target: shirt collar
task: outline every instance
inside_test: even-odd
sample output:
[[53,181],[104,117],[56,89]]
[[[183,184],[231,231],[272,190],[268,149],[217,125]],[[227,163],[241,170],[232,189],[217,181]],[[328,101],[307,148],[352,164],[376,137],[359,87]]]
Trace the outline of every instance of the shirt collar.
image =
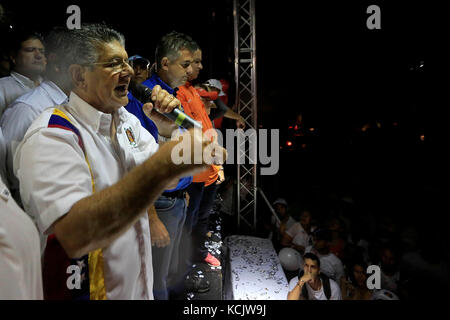
[[49,94],[56,103],[56,104],[60,105],[65,103],[69,100],[67,96],[55,83],[49,80],[48,80],[41,82],[41,87]]
[[108,132],[111,124],[112,119],[112,115],[104,113],[96,109],[82,99],[75,93],[73,91],[70,93],[68,105],[80,121],[90,126],[95,132],[104,131]]
[[155,83],[155,85],[160,85],[162,89],[166,90],[168,93],[173,95],[176,96],[176,92],[178,91],[178,88],[173,88],[171,87],[167,84],[155,73],[148,79],[151,81]]
[[[10,75],[17,81],[27,87],[32,88],[36,87],[34,81],[27,77],[14,71],[11,71]],[[38,80],[39,83],[43,82],[42,81],[42,77],[39,77]]]

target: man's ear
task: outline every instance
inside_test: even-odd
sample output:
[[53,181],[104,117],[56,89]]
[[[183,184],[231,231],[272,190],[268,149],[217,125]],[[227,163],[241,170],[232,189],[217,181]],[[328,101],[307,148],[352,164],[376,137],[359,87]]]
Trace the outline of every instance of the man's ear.
[[70,75],[71,81],[72,79],[73,88],[76,89],[76,88],[85,89],[87,85],[85,79],[85,67],[81,66],[82,65],[72,64],[74,65],[70,65],[68,70]]
[[167,71],[168,71],[168,68],[170,61],[167,57],[163,57],[161,60],[161,69]]

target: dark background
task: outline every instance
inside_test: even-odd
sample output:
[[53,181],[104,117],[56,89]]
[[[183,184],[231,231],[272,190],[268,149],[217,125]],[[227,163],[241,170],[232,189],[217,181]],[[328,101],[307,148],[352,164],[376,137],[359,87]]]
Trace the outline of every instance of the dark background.
[[[385,1],[256,1],[256,18],[258,94],[258,118],[260,127],[281,129],[280,171],[276,176],[261,177],[260,184],[271,201],[280,196],[297,205],[322,203],[333,194],[339,197],[349,194],[360,202],[362,210],[393,216],[401,223],[412,223],[422,230],[438,230],[431,233],[446,232],[440,221],[447,215],[446,192],[448,159],[446,150],[448,145],[444,137],[447,130],[448,86],[448,56],[445,48],[448,40],[444,7],[433,2]],[[203,47],[204,68],[200,79],[227,78],[234,88],[234,51],[232,0],[196,1],[63,1],[41,2],[1,1],[11,25],[29,25],[44,33],[56,25],[65,25],[68,17],[66,10],[70,4],[80,5],[82,22],[105,22],[125,34],[129,56],[138,54],[154,60],[154,49],[159,38],[166,33],[175,30],[189,34]],[[305,127],[314,127],[316,134],[296,140],[288,129],[300,111],[303,115]],[[375,3],[381,7],[381,30],[367,30],[366,25],[366,7]],[[293,148],[286,148],[286,141],[294,142]],[[364,132],[360,128],[368,123],[371,127]]]

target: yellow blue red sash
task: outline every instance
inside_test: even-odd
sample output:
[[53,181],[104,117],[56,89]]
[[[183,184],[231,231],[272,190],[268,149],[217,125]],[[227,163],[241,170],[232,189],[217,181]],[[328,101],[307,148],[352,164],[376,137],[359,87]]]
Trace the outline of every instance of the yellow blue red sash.
[[[106,292],[104,274],[104,266],[102,249],[98,249],[78,259],[70,259],[66,254],[53,233],[48,238],[44,258],[43,272],[44,294],[46,299],[55,299],[92,300],[106,300]],[[59,109],[55,108],[49,120],[48,125],[49,128],[58,128],[70,131],[76,134],[78,138],[78,144],[82,148],[91,176],[92,192],[95,193],[95,185],[90,164],[86,152],[80,132],[73,124],[66,114]],[[81,273],[81,289],[69,289],[67,285],[67,280],[70,275],[65,272],[70,265],[78,266]]]

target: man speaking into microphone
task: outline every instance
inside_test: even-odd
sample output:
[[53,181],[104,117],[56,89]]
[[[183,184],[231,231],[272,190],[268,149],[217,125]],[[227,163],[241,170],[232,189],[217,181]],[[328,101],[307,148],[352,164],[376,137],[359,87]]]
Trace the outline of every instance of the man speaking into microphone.
[[[156,238],[156,243],[152,247],[154,275],[154,296],[156,300],[167,300],[172,295],[179,295],[184,289],[184,269],[179,267],[181,262],[179,247],[186,216],[187,205],[186,190],[192,181],[192,177],[181,178],[176,188],[165,191],[155,203],[156,215],[154,215],[151,232],[152,238]],[[151,89],[157,85],[173,96],[167,99],[175,99],[177,94],[178,86],[183,85],[192,71],[193,53],[197,48],[191,38],[178,32],[171,32],[161,38],[157,46],[155,56],[156,63],[149,78],[141,84]],[[126,109],[138,117],[145,128],[155,137],[156,141],[161,144],[170,139],[174,130],[179,130],[177,123],[167,118],[160,113],[143,105],[147,101],[138,101],[137,89],[133,97],[133,92],[128,94],[129,102]],[[206,292],[209,288],[209,283],[205,280],[198,285],[197,292]]]

